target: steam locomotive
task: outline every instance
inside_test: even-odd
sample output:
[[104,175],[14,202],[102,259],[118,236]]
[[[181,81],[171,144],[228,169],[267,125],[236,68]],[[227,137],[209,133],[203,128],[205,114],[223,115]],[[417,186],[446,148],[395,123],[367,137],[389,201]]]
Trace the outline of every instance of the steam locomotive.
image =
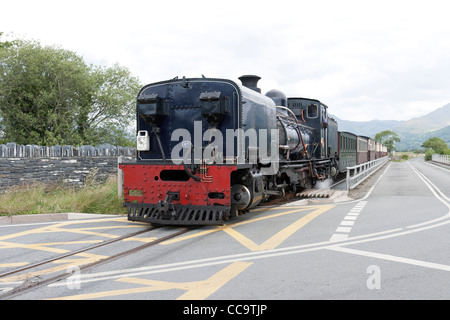
[[[280,90],[272,90],[263,95],[257,86],[260,76],[248,75],[239,78],[242,84],[226,79],[204,78],[178,78],[146,85],[140,91],[137,98],[137,155],[134,162],[119,164],[124,173],[124,206],[128,207],[128,220],[143,221],[158,225],[221,225],[230,218],[247,212],[263,202],[285,197],[287,193],[313,188],[317,181],[333,178],[358,160],[358,143],[351,144],[350,140],[358,137],[352,134],[338,132],[338,124],[328,113],[328,107],[317,99],[289,98]],[[345,164],[340,162],[341,153],[345,160]]]

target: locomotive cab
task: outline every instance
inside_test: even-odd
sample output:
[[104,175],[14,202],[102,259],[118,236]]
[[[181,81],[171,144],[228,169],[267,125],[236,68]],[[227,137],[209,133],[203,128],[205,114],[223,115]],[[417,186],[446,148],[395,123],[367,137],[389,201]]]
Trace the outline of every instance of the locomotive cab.
[[329,159],[330,163],[325,176],[335,177],[338,172],[338,145],[337,143],[338,127],[337,121],[328,115],[328,106],[316,99],[302,98],[293,97],[288,99],[288,107],[295,115],[297,120],[313,131],[311,144],[309,146],[308,150],[310,158],[321,159]]
[[[312,129],[315,133],[315,137],[312,145],[311,156],[319,159],[323,159],[333,157],[337,148],[329,139],[329,123],[336,121],[328,116],[328,109],[327,105],[323,104],[319,100],[303,98],[288,98],[288,106],[293,112],[299,121]],[[337,129],[333,123],[331,128],[333,135],[335,130],[337,135]]]

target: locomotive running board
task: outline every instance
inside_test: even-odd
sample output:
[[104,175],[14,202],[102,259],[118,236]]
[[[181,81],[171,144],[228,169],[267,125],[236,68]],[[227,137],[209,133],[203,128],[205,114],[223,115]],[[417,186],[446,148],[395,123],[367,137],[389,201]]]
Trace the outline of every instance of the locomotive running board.
[[228,219],[230,212],[230,207],[226,206],[201,206],[179,205],[173,205],[173,210],[165,213],[159,210],[157,205],[132,203],[124,203],[128,208],[128,220],[133,221],[138,221],[147,222],[156,225],[178,225],[182,226],[199,225],[223,225]]

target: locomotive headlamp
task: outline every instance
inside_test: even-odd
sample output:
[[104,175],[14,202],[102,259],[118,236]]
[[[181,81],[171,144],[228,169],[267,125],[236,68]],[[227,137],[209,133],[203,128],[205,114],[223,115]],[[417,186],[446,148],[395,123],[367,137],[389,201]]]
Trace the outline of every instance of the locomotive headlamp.
[[222,95],[220,91],[215,91],[207,92],[201,92],[199,99],[201,103],[201,114],[207,121],[213,125],[218,125],[223,119],[227,111],[226,102],[227,98]]
[[148,132],[144,130],[145,131],[139,131],[137,137],[137,151],[150,151],[150,141],[149,137]]
[[145,94],[140,95],[137,99],[138,105],[138,113],[141,118],[152,125],[157,125],[162,122],[163,119],[166,114],[164,107],[163,99],[157,95],[159,94],[154,93],[149,95]]

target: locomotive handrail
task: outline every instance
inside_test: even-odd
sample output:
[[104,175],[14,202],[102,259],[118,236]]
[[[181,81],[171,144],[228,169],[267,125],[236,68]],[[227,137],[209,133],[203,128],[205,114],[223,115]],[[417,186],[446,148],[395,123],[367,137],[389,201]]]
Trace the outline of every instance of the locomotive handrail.
[[432,161],[433,161],[445,164],[450,165],[450,155],[446,155],[434,154],[432,156]]
[[[351,189],[353,189],[361,183],[385,164],[389,159],[390,158],[387,156],[377,159],[357,165],[351,167],[347,167],[347,174],[346,179],[347,189],[348,193]],[[353,175],[350,173],[353,169]]]

